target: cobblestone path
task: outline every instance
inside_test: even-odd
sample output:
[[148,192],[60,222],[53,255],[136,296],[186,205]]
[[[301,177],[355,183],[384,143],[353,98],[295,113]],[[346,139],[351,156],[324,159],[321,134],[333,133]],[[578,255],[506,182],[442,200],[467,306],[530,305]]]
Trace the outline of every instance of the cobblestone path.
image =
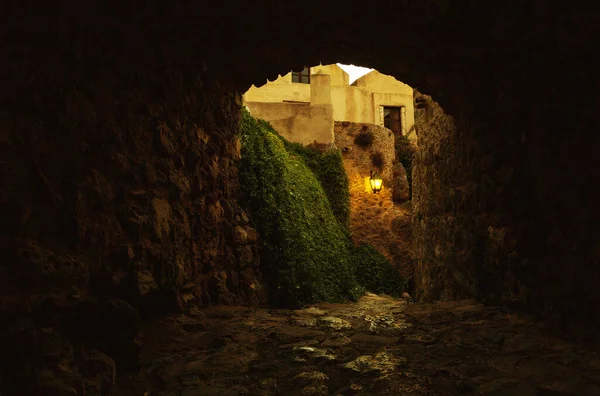
[[501,308],[485,307],[473,301],[448,302],[433,304],[408,304],[402,300],[368,294],[357,303],[341,304],[319,304],[303,310],[272,310],[238,307],[216,307],[169,317],[144,330],[143,367],[139,375],[119,380],[117,395],[175,395],[190,396],[213,395],[402,395],[585,396],[600,395],[600,361],[597,355],[575,344],[550,335],[540,323]]

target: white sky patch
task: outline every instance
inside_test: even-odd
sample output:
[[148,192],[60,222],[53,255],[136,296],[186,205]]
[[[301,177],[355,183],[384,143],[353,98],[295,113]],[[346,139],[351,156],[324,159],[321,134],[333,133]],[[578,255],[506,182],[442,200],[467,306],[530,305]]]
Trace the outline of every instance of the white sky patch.
[[349,84],[351,84],[357,79],[375,69],[370,68],[352,65],[346,65],[338,63],[336,64],[345,71],[349,76]]

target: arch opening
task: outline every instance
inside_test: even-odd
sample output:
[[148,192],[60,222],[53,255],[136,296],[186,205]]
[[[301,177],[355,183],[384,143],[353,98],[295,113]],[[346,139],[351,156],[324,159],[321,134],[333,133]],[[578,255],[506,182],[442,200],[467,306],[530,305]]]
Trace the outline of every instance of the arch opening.
[[[243,94],[243,103],[252,116],[266,120],[286,141],[303,144],[320,152],[325,149],[333,156],[339,151],[341,159],[339,172],[345,173],[344,180],[337,180],[338,171],[328,169],[332,177],[321,181],[326,184],[347,184],[341,197],[333,197],[334,203],[342,199],[349,210],[348,219],[344,221],[355,247],[367,244],[383,255],[404,279],[409,293],[414,294],[413,263],[411,256],[411,212],[410,207],[412,172],[412,161],[416,147],[416,142],[413,88],[371,68],[353,68],[361,74],[350,76],[347,68],[339,64],[306,66],[303,71],[284,73],[260,86],[253,86]],[[385,180],[383,191],[375,196],[369,181],[375,170]],[[382,290],[383,286],[364,280],[375,291]],[[398,285],[397,295],[406,290]],[[301,73],[309,77],[302,80]]]

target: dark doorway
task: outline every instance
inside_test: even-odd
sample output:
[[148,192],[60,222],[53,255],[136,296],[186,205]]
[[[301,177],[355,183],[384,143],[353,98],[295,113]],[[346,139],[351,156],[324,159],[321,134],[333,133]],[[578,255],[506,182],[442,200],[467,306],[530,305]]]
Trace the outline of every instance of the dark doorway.
[[395,136],[401,136],[402,134],[401,109],[401,107],[389,107],[385,106],[384,109],[384,126],[389,129],[393,132]]

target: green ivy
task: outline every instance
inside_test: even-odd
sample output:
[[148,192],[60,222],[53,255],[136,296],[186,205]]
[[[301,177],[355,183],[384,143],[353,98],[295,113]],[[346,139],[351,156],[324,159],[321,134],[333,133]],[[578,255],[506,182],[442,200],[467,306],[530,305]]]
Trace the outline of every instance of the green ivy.
[[401,277],[398,271],[389,262],[386,257],[376,250],[373,246],[366,244],[362,244],[355,248],[352,256],[357,278],[362,285],[368,290],[374,293],[385,294],[398,297],[406,290],[407,283],[405,279]]
[[242,158],[240,162],[240,181],[244,205],[248,207],[262,237],[261,265],[267,282],[271,303],[278,306],[295,307],[319,301],[339,302],[356,299],[367,289],[374,292],[382,290],[391,295],[389,282],[379,275],[384,270],[378,269],[371,273],[363,268],[371,263],[379,268],[384,266],[384,260],[391,271],[395,271],[383,256],[370,252],[369,256],[354,248],[348,231],[349,205],[348,179],[343,167],[341,153],[336,149],[323,153],[286,141],[266,121],[254,119],[247,110],[242,109],[240,136],[242,147]]
[[334,148],[322,153],[316,150],[297,143],[289,142],[282,138],[287,150],[301,157],[315,175],[321,184],[327,196],[332,208],[334,214],[338,221],[344,228],[348,228],[350,213],[350,204],[349,181],[343,165],[343,161],[341,150]]

